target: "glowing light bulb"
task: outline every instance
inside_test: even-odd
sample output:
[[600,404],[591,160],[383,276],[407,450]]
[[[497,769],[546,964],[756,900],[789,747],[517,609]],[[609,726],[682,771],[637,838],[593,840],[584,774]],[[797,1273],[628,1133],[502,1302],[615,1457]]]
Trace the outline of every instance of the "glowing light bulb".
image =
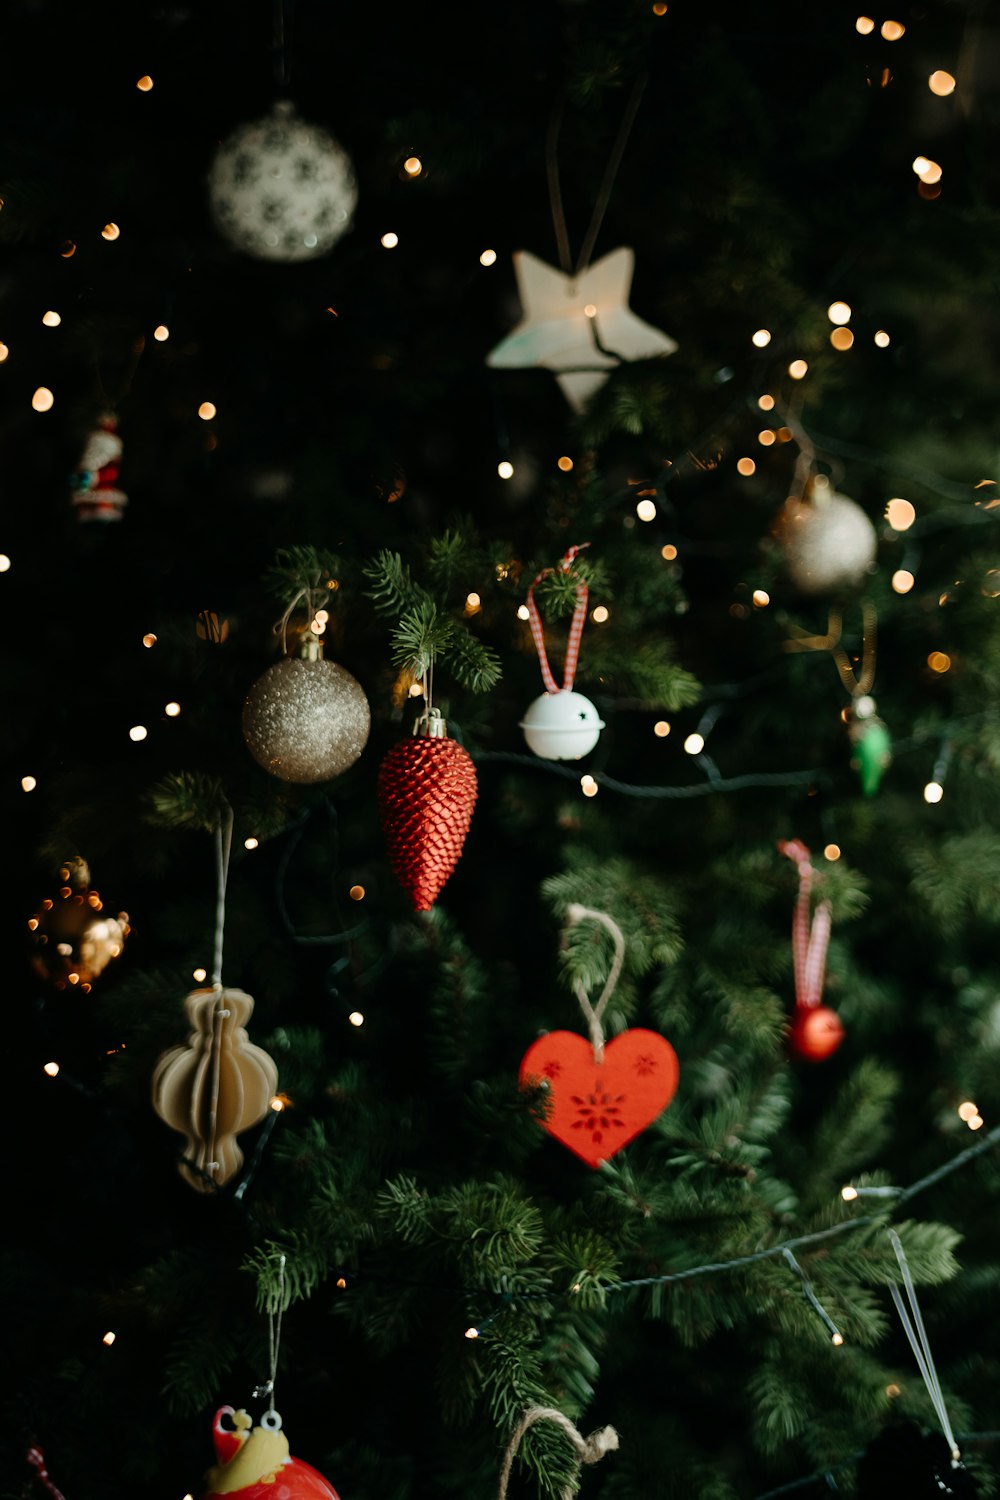
[[657,508],[655,504],[652,500],[647,498],[639,501],[636,506],[636,514],[641,521],[648,522],[653,520],[657,513]]
[[841,851],[840,846],[835,843],[828,843],[824,849],[824,857],[831,862],[835,862],[841,858]]
[[422,696],[423,690],[422,684],[419,682],[414,682],[410,684],[409,693],[409,697],[414,698]]
[[875,22],[872,18],[865,16],[859,16],[855,22],[856,31],[862,35],[868,35],[874,30]]
[[703,751],[705,742],[703,736],[699,733],[695,732],[688,735],[684,741],[683,747],[686,753],[695,757]]
[[129,739],[137,743],[146,739],[148,731],[146,727],[141,725],[135,725],[129,729]]
[[899,569],[892,575],[891,584],[894,591],[900,594],[905,594],[912,590],[915,582],[914,575],[909,571],[905,569]]
[[934,780],[925,785],[923,791],[923,795],[925,802],[932,805],[939,803],[942,799],[944,794],[944,790],[942,785]]
[[252,851],[259,847],[259,840],[254,836],[249,836],[244,841],[245,850]]
[[144,75],[136,81],[136,88],[143,93],[151,91],[154,85],[153,80],[149,75]]
[[464,1337],[471,1340],[478,1339],[480,1335],[479,1328],[472,1326],[465,1330]]
[[557,463],[557,467],[564,472],[570,472],[574,467],[572,458],[564,455],[558,458]]
[[42,317],[43,326],[54,328],[61,324],[61,317],[59,313],[53,310],[47,310]]
[[35,789],[37,785],[36,778],[31,775],[27,775],[21,778],[21,785],[22,789],[25,793],[29,793]]
[[60,1065],[55,1061],[49,1061],[44,1065],[43,1070],[47,1076],[54,1078],[59,1075]]
[[581,778],[580,784],[583,794],[588,797],[596,796],[599,790],[598,784],[594,778],[588,774],[584,774]]
[[181,705],[175,701],[171,701],[166,704],[164,709],[165,715],[172,718],[179,716],[181,711]]
[[666,544],[661,549],[661,557],[668,561],[672,561],[676,559],[678,555],[678,550],[676,546],[672,544]]
[[32,397],[31,405],[36,412],[46,412],[50,410],[54,403],[54,396],[51,390],[43,386],[36,389]]
[[954,91],[956,86],[956,80],[951,74],[943,70],[937,70],[929,76],[928,85],[932,93],[940,97],[946,97]]
[[207,978],[207,971],[202,967],[198,967],[193,972],[192,976],[196,982],[201,983]]
[[957,1112],[961,1120],[966,1123],[972,1118],[978,1115],[979,1112],[976,1104],[970,1101],[964,1101],[958,1108]]
[[843,1345],[844,1341],[843,1334],[837,1332],[832,1335],[831,1343],[835,1346],[839,1347]]
[[507,460],[503,460],[497,464],[497,473],[501,479],[508,480],[513,476],[514,470],[513,464]]
[[757,329],[752,336],[751,341],[756,348],[765,348],[771,341],[772,336],[769,330],[765,329]]
[[761,430],[758,434],[758,442],[763,446],[767,447],[774,444],[777,436],[775,431],[769,428]]
[[839,351],[845,351],[853,346],[854,340],[854,334],[848,327],[837,327],[830,333],[830,342],[833,347]]
[[397,247],[399,243],[398,235],[392,231],[382,234],[380,242],[385,249],[392,249]]
[[775,398],[769,394],[763,394],[758,399],[757,403],[759,408],[764,411],[770,411],[774,409],[775,403]]
[[217,407],[210,400],[199,404],[197,415],[204,421],[210,421],[217,415]]
[[739,459],[736,466],[738,472],[741,476],[748,477],[754,474],[756,470],[756,464],[754,460],[748,456],[744,456]]
[[970,1130],[978,1130],[983,1126],[984,1122],[983,1117],[977,1113],[966,1122]]
[[107,1331],[103,1337],[102,1342],[109,1347],[115,1342],[116,1334],[112,1331]]
[[927,663],[931,670],[939,674],[946,673],[950,668],[952,664],[951,658],[945,653],[940,651],[935,651],[930,653],[927,659]]
[[890,335],[884,330],[877,330],[874,336],[874,343],[881,348],[885,348],[889,346],[890,342]]
[[530,612],[526,604],[521,604],[517,610],[517,617],[523,621],[528,621],[530,618]]
[[660,738],[665,738],[670,734],[671,728],[669,721],[661,721],[656,722],[653,727],[654,735]]
[[888,41],[894,41],[900,39],[905,33],[905,26],[897,21],[886,19],[882,24],[880,29],[882,37]]
[[595,304],[589,303],[584,306],[584,313],[587,318],[592,319],[596,317],[597,313],[597,308]]
[[101,232],[103,238],[107,241],[116,241],[120,236],[121,232],[119,226],[113,222],[108,222],[103,228]]
[[885,517],[892,529],[901,532],[906,530],[912,525],[916,518],[915,507],[906,499],[896,497],[888,500],[885,511]]
[[153,336],[156,341],[163,342],[169,338],[169,330],[168,326],[164,324],[160,324],[154,329]]
[[280,1095],[275,1095],[270,1099],[269,1104],[270,1109],[276,1113],[280,1113],[284,1111],[285,1107],[285,1099]]
[[803,359],[796,359],[789,364],[788,369],[788,373],[792,379],[801,380],[806,374],[808,370],[808,363]]
[[357,1028],[361,1027],[364,1022],[364,1015],[358,1011],[353,1011],[349,1014],[348,1019],[351,1025]]
[[858,1197],[858,1190],[852,1185],[845,1185],[841,1191],[842,1199],[846,1202],[855,1201]]
[[363,900],[366,894],[365,887],[359,884],[351,885],[349,892],[350,899],[357,902]]
[[11,559],[5,554],[0,554],[0,574],[9,571],[11,566]]
[[0,363],[5,362],[9,355],[9,347],[0,341]]
[[598,624],[604,624],[610,617],[610,611],[605,605],[598,605],[593,610],[591,616],[592,620]]
[[828,306],[827,313],[830,322],[839,325],[848,324],[852,315],[852,310],[849,304],[843,301],[834,301]]
[[157,638],[155,634],[150,632],[144,635],[142,639],[143,646],[147,648],[151,648],[156,644]]
[[770,602],[770,597],[766,590],[760,589],[755,589],[752,596],[752,601],[755,607],[759,608],[763,608],[768,606]]
[[411,177],[419,176],[423,169],[421,159],[415,156],[410,156],[403,162],[403,169],[406,174]]
[[466,598],[465,605],[467,612],[477,612],[481,607],[481,596],[476,592],[470,592]]
[[497,259],[497,253],[492,249],[489,248],[480,253],[479,260],[481,265],[488,267],[494,265]]

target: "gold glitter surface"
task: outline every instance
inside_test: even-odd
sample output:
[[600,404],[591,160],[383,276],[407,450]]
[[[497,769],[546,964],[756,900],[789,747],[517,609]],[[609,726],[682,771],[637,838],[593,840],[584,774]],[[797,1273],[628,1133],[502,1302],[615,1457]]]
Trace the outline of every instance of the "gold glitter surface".
[[368,741],[371,714],[365,694],[355,678],[339,665],[322,659],[313,661],[288,658],[269,668],[254,684],[243,710],[243,731],[249,749],[261,766],[283,780],[301,783],[321,782],[337,776],[356,762]]

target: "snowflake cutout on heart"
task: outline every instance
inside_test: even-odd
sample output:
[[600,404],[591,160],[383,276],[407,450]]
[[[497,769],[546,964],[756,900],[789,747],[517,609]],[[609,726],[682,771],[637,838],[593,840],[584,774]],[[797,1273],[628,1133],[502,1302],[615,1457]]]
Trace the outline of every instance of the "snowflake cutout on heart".
[[640,1054],[636,1059],[633,1066],[637,1075],[641,1077],[649,1076],[657,1071],[657,1063],[656,1059],[647,1054]]
[[573,1103],[577,1106],[577,1114],[581,1117],[573,1122],[573,1130],[590,1130],[594,1144],[603,1144],[605,1131],[613,1129],[623,1130],[625,1123],[620,1117],[619,1105],[623,1102],[625,1096],[621,1094],[611,1097],[598,1083],[586,1099],[576,1095],[572,1096]]
[[545,1065],[543,1071],[545,1076],[550,1079],[555,1079],[562,1073],[562,1064],[556,1060],[550,1060]]

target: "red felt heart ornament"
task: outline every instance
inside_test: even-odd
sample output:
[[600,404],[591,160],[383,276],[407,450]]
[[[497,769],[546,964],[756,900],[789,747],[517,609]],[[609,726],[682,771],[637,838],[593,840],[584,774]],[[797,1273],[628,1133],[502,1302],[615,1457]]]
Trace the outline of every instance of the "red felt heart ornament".
[[520,1067],[520,1086],[547,1084],[550,1111],[540,1125],[594,1169],[631,1141],[668,1106],[678,1086],[679,1066],[675,1050],[665,1038],[644,1028],[624,1031],[605,1044],[603,1062],[595,1063],[593,1044],[581,1035],[564,1031],[551,1032],[538,1039],[526,1052]]

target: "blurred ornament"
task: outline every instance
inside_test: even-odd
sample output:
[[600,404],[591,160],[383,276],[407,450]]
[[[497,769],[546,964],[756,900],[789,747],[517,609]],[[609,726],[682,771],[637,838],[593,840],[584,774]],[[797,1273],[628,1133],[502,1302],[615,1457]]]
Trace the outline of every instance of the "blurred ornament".
[[185,1137],[185,1158],[179,1164],[179,1172],[189,1186],[206,1193],[226,1183],[239,1169],[244,1157],[234,1137],[263,1120],[277,1086],[277,1068],[270,1055],[249,1041],[245,1026],[255,1005],[248,993],[219,986],[195,990],[184,1000],[188,1019],[193,1028],[187,1042],[163,1053],[155,1066],[152,1083],[152,1106],[163,1121]]
[[803,1060],[816,1062],[825,1060],[837,1050],[846,1034],[839,1017],[828,1007],[821,1004],[822,1000],[833,907],[828,899],[820,900],[810,922],[810,900],[814,871],[809,850],[800,839],[778,841],[778,851],[793,860],[797,866],[799,885],[792,926],[792,948],[796,998],[795,1009],[789,1032],[789,1050]]
[[267,118],[239,127],[217,149],[208,177],[210,203],[217,229],[234,248],[258,259],[285,263],[312,259],[327,253],[349,228],[357,201],[357,187],[353,167],[345,151],[324,129],[299,121],[292,103],[280,100]]
[[513,259],[523,319],[486,357],[489,367],[509,369],[541,366],[553,370],[570,405],[578,412],[607,379],[609,372],[625,362],[672,354],[678,347],[673,339],[636,316],[627,305],[634,267],[634,251],[622,246],[573,277],[551,267],[527,252],[515,252]]
[[230,626],[228,619],[219,616],[216,612],[209,610],[202,610],[196,618],[196,631],[198,638],[216,644],[222,644],[228,639]]
[[591,1167],[596,1169],[644,1130],[672,1101],[680,1077],[676,1051],[664,1037],[645,1028],[628,1029],[604,1044],[598,1062],[592,1040],[564,1030],[546,1033],[530,1046],[521,1063],[520,1086],[538,1085],[544,1089],[548,1108],[538,1124]]
[[838,1049],[845,1037],[845,1029],[837,1013],[826,1006],[810,1006],[796,1005],[789,1033],[789,1048],[798,1057],[807,1061],[824,1061]]
[[416,911],[430,910],[462,854],[477,796],[477,778],[474,764],[466,749],[446,736],[446,724],[436,708],[416,724],[413,737],[398,743],[384,758],[378,775],[377,794],[390,863]]
[[583,695],[568,688],[552,693],[545,693],[532,702],[520,723],[528,746],[539,757],[555,760],[577,760],[591,751],[597,743],[604,725],[595,706]]
[[883,1429],[869,1445],[857,1468],[857,1500],[882,1500],[891,1495],[905,1496],[907,1500],[974,1500],[980,1492],[969,1471],[961,1461],[953,1463],[947,1442],[937,1433],[922,1434],[916,1423],[909,1420],[898,1420]]
[[855,752],[852,763],[859,772],[863,794],[870,797],[877,792],[884,772],[892,764],[891,739],[887,726],[877,714],[875,700],[866,694],[855,697],[848,732]]
[[[224,1406],[214,1416],[213,1435],[218,1463],[205,1474],[205,1500],[219,1500],[223,1495],[229,1500],[295,1500],[338,1500],[337,1492],[317,1470],[303,1461],[290,1457],[288,1441],[281,1429],[281,1417],[272,1409],[265,1413],[258,1426],[253,1427],[251,1417],[243,1410],[236,1411],[230,1406]],[[233,1427],[223,1424],[228,1417]]]
[[129,497],[117,487],[123,445],[117,431],[117,421],[113,414],[107,413],[99,418],[98,427],[90,434],[76,470],[69,481],[73,497],[72,501],[78,520],[111,522],[120,520]]
[[826,476],[816,474],[806,484],[801,498],[793,496],[786,501],[774,524],[774,534],[784,554],[790,576],[800,591],[810,594],[840,588],[858,586],[875,559],[877,540],[875,529],[865,512],[853,500],[834,492]]
[[54,898],[44,900],[29,921],[32,968],[60,991],[72,986],[85,993],[90,992],[93,982],[113,960],[120,956],[130,930],[128,913],[120,912],[113,916],[106,913],[99,893],[90,887],[90,869],[83,859],[75,858],[66,862],[59,871],[60,889]]
[[526,602],[528,619],[546,692],[531,703],[520,723],[528,746],[538,757],[556,760],[577,760],[594,748],[605,725],[591,701],[572,689],[587,612],[588,588],[583,578],[578,576],[575,606],[568,635],[562,686],[557,683],[549,665],[541,620],[534,597],[534,590],[541,581],[555,572],[572,575],[576,557],[589,543],[569,548],[557,568],[547,568],[538,573],[528,590]]
[[354,677],[343,668],[322,658],[322,642],[310,633],[301,637],[299,657],[287,657],[266,670],[252,687],[243,709],[243,731],[248,748],[262,767],[283,780],[300,783],[322,782],[341,774],[358,760],[367,742],[370,730],[370,710],[364,691]]

